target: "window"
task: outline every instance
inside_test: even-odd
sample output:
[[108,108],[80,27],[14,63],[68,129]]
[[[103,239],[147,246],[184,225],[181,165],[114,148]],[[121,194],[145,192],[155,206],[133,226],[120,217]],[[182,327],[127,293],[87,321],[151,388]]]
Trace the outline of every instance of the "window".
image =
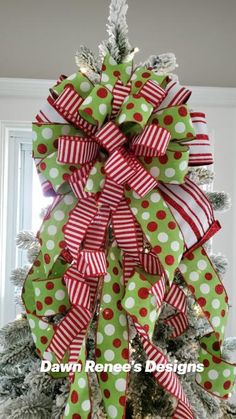
[[15,303],[15,290],[10,280],[10,275],[13,268],[24,266],[27,262],[26,251],[17,249],[15,239],[18,232],[24,230],[29,230],[36,233],[40,226],[41,222],[40,212],[42,208],[46,206],[51,202],[50,198],[46,198],[43,196],[39,180],[32,157],[31,125],[22,127],[5,127],[4,156],[2,169],[1,220],[0,231],[1,235],[0,254],[1,286],[0,290],[1,300],[1,326],[9,321],[14,320],[19,309]]

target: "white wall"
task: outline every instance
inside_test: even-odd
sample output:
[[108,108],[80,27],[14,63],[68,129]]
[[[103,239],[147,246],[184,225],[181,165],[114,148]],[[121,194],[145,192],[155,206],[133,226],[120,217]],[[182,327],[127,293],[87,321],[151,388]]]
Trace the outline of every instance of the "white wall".
[[[214,167],[216,175],[214,189],[219,191],[224,190],[230,193],[233,205],[231,211],[222,215],[217,214],[223,228],[215,237],[213,243],[214,251],[223,253],[228,257],[230,264],[225,280],[225,284],[229,294],[231,307],[230,314],[230,319],[227,333],[230,335],[236,335],[235,325],[236,323],[236,215],[236,167],[235,163],[236,149],[236,89],[224,88],[210,88],[194,87],[192,97],[190,102],[194,109],[206,112],[208,121],[209,131],[213,133],[214,138],[215,160],[215,165]],[[53,83],[49,81],[0,79],[0,121],[25,121],[29,122],[33,119],[47,93],[48,88]]]
[[[185,84],[211,86],[235,86],[235,78],[236,58],[235,49],[236,27],[235,23],[236,7],[236,0],[126,0],[129,5],[128,15],[129,35],[132,46],[141,48],[137,58],[137,62],[144,60],[150,55],[171,51],[175,53],[180,66],[178,72],[180,78]],[[0,0],[1,11],[0,16],[0,54],[1,60],[0,77],[51,78],[56,78],[60,72],[70,75],[75,69],[74,54],[81,44],[85,44],[97,53],[99,43],[107,37],[106,26],[110,0],[4,0]]]

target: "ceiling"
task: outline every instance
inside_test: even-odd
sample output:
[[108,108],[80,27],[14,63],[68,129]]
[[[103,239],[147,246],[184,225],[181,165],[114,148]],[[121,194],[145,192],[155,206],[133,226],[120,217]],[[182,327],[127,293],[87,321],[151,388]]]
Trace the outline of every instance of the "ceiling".
[[[235,49],[236,31],[235,19],[236,15],[236,0],[128,0],[129,5],[128,18],[130,40],[133,46],[139,46],[140,52],[136,58],[138,62],[152,54],[172,51],[176,54],[179,65],[178,72],[180,80],[185,84],[191,85],[235,87],[236,59]],[[69,75],[75,71],[74,54],[81,44],[85,44],[95,51],[99,42],[106,37],[105,26],[108,14],[109,0],[7,0],[0,0],[0,77],[9,77],[55,79],[61,73]]]

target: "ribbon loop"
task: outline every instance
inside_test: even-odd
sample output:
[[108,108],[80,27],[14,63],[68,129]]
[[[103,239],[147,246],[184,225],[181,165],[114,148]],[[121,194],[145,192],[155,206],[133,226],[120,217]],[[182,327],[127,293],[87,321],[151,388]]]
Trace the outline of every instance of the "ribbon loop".
[[154,157],[164,155],[166,151],[169,141],[171,137],[170,133],[164,128],[156,124],[152,124],[147,126],[141,134],[134,137],[131,144],[131,148],[134,152],[135,155],[139,156]]
[[118,149],[127,141],[126,137],[114,123],[110,121],[97,133],[95,137],[99,144],[103,147],[110,153]]
[[111,156],[108,159],[105,164],[104,168],[107,175],[108,176],[115,182],[119,185],[123,184],[136,173],[134,166],[133,168],[132,160],[127,152],[123,149],[122,151],[119,150],[115,150]]
[[77,136],[73,137],[74,136],[60,136],[58,142],[58,154],[57,161],[60,163],[79,164],[83,164],[95,159],[98,152],[98,144],[94,141],[90,140],[89,138],[85,138]]
[[79,107],[79,112],[80,116],[88,122],[92,124],[100,127],[111,112],[112,97],[112,93],[105,87],[101,87],[100,85],[96,85],[93,89],[89,96],[86,97],[86,98]]
[[159,86],[156,82],[152,80],[148,80],[141,88],[139,92],[140,95],[155,108],[157,108],[166,96],[166,91]]

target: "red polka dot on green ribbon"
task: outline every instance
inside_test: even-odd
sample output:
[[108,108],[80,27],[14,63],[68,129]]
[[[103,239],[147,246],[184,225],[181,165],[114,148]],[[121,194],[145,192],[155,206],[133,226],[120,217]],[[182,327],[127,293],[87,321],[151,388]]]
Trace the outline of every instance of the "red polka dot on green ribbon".
[[[97,328],[96,351],[96,363],[125,364],[129,362],[128,327],[126,313],[121,304],[124,293],[123,273],[119,262],[121,259],[120,250],[116,247],[111,247],[108,254],[108,263],[107,274],[105,275],[101,298],[100,314]],[[124,411],[125,398],[128,374],[127,372],[122,371],[118,373],[116,371],[112,372],[104,372],[98,373],[100,387],[102,392],[103,401],[108,418],[122,418]]]
[[76,371],[74,377],[73,382],[71,383],[69,396],[67,402],[65,409],[63,418],[70,419],[80,418],[83,419],[89,419],[91,414],[91,410],[90,389],[88,375],[85,371],[86,353],[85,344],[83,344],[81,350],[78,362],[81,366],[81,371]]
[[236,366],[222,359],[219,342],[217,341],[214,333],[212,333],[207,336],[201,339],[201,349],[200,349],[198,362],[204,364],[204,371],[196,374],[196,380],[198,384],[202,386],[205,390],[209,391],[217,396],[228,398],[233,389],[235,380]]
[[62,278],[55,278],[48,280],[37,280],[33,281],[33,285],[34,289],[36,304],[36,314],[40,316],[47,316],[54,315],[61,312],[65,312],[70,307],[70,303],[66,286]]
[[156,122],[161,126],[169,131],[172,139],[181,140],[185,139],[187,140],[192,139],[196,134],[192,122],[188,108],[186,105],[177,106],[169,107],[159,111],[152,115],[151,122]]
[[63,227],[66,223],[69,217],[70,211],[76,206],[77,200],[73,194],[71,193],[65,195],[51,212],[49,216],[45,219],[42,227],[39,234],[39,238],[42,246],[41,249],[43,255],[45,274],[48,274],[55,262],[57,258],[65,247],[65,242],[64,238]]
[[199,357],[199,362],[203,363],[204,367],[204,371],[196,375],[196,381],[207,390],[218,396],[227,398],[233,387],[235,372],[235,365],[230,364],[221,358],[221,349],[224,337],[225,328],[227,320],[228,306],[228,298],[224,288],[204,249],[199,247],[184,258],[179,266],[179,269],[195,298],[212,327],[214,331],[210,334],[201,338],[200,343],[201,347]]
[[87,121],[92,124],[96,125],[101,126],[111,111],[112,101],[113,96],[111,92],[107,88],[103,86],[97,85],[85,99],[82,104],[79,108],[79,112],[82,117]]
[[188,147],[172,142],[169,146],[167,150],[165,155],[158,157],[140,157],[139,159],[152,176],[163,183],[180,184],[184,183],[184,180],[188,170],[188,166],[189,152]]
[[126,290],[125,295],[122,301],[122,305],[125,310],[132,316],[133,320],[138,322],[144,329],[148,333],[150,338],[152,337],[156,321],[158,316],[157,307],[157,303],[155,298],[151,291],[152,289],[152,285],[147,279],[145,273],[137,272],[137,270],[129,280],[126,286]]
[[43,158],[56,151],[58,147],[58,137],[65,135],[79,135],[80,131],[69,124],[43,124],[33,123],[32,126],[33,151],[34,158]]
[[144,99],[143,97],[139,96],[129,95],[124,101],[122,105],[121,110],[116,119],[116,122],[120,125],[124,124],[129,124],[129,123],[138,125],[142,129],[145,127],[153,110],[153,106]]
[[154,251],[157,255],[161,263],[165,270],[166,274],[170,281],[172,281],[174,277],[174,273],[179,264],[182,257],[184,245],[182,234],[171,212],[163,199],[157,189],[150,192],[145,198],[141,198],[134,192],[130,191],[126,191],[125,194],[130,203],[130,207],[152,247]]
[[[22,297],[24,301],[27,311],[31,312],[35,311],[35,293],[33,283],[40,278],[45,277],[44,266],[44,260],[41,251],[38,256],[30,270],[30,271],[25,281],[22,293]],[[53,273],[49,273],[49,278],[62,277],[67,269],[68,265],[62,258],[58,258],[53,266]]]
[[194,295],[197,301],[214,329],[219,341],[222,343],[224,337],[225,327],[227,322],[228,306],[227,302],[228,298],[225,290],[217,274],[203,248],[200,247],[188,254],[181,262],[179,269],[188,285],[189,288]]
[[103,62],[101,80],[101,84],[105,85],[107,89],[109,89],[111,92],[117,80],[120,79],[125,86],[128,82],[131,76],[133,69],[133,64],[132,60],[124,63],[117,64],[117,63],[114,59],[114,58],[109,55],[106,55]]
[[157,75],[154,71],[150,70],[149,70],[145,67],[138,67],[134,72],[131,77],[132,85],[132,93],[135,94],[139,91],[148,80],[152,80],[159,84],[164,89],[167,83],[167,79],[166,75]]
[[52,89],[52,91],[59,95],[63,92],[64,88],[69,85],[72,85],[82,98],[84,98],[90,93],[93,88],[93,84],[92,83],[86,76],[86,75],[81,72],[77,72],[68,77],[57,85],[55,85]]

